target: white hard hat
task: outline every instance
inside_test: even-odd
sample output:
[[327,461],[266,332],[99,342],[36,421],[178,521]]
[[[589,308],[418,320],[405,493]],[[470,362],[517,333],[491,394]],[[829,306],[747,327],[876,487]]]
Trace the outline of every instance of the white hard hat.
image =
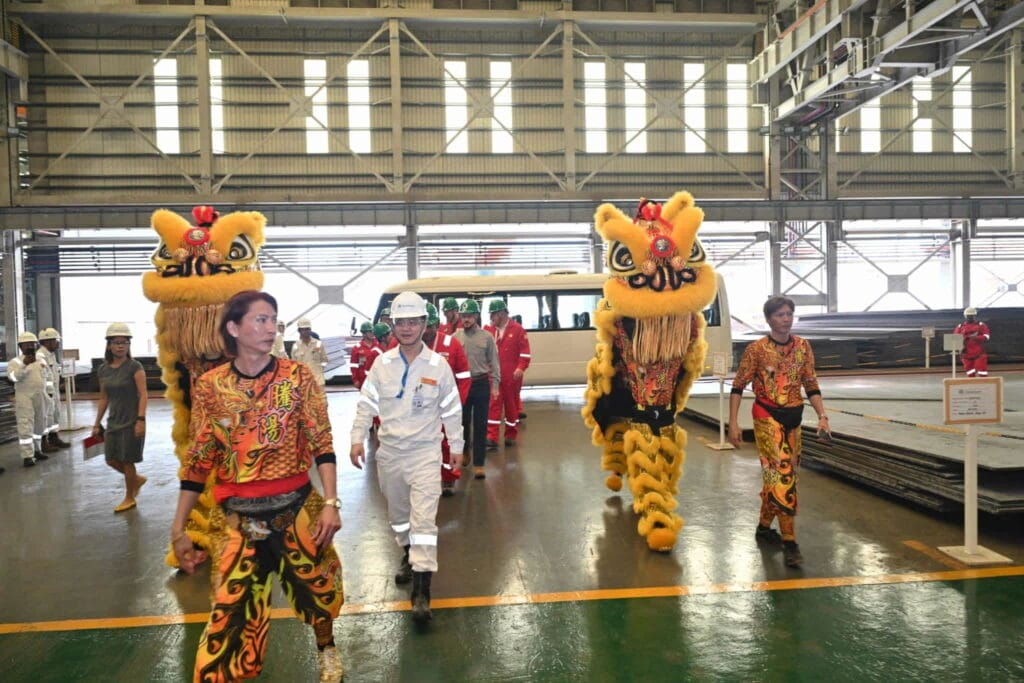
[[976,316],[977,314],[977,310],[973,307],[969,307],[964,310],[964,316]]
[[414,292],[405,291],[398,294],[392,302],[390,307],[392,319],[427,317],[426,302],[421,296]]
[[116,322],[109,325],[106,331],[105,338],[118,337],[126,337],[131,338],[132,334],[129,327],[126,323]]
[[54,328],[46,328],[41,330],[38,336],[40,341],[45,340],[60,340],[61,338],[59,332]]
[[17,339],[17,343],[20,344],[28,342],[34,343],[38,343],[38,340],[35,334],[26,331],[19,334]]
[[311,321],[307,318],[300,318],[297,322],[297,329],[311,329]]

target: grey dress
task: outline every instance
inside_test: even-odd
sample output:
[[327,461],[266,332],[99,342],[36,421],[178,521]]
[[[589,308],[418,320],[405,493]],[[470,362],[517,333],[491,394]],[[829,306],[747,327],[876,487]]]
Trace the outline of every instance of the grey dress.
[[97,372],[101,387],[106,393],[108,401],[107,423],[104,440],[105,460],[126,463],[137,463],[143,460],[144,439],[135,438],[134,431],[138,410],[139,398],[134,378],[135,373],[143,369],[139,361],[129,358],[117,368],[112,368],[106,363],[102,364]]

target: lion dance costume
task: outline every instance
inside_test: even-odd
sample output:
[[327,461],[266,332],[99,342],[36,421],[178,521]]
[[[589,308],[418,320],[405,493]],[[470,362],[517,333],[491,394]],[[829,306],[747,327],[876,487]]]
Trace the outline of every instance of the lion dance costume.
[[686,433],[675,424],[675,415],[684,408],[693,381],[702,374],[707,345],[703,335],[705,324],[702,312],[716,296],[716,276],[696,235],[704,216],[689,193],[679,191],[663,206],[643,199],[633,221],[611,204],[600,205],[595,215],[595,228],[608,244],[607,263],[610,273],[594,316],[598,339],[594,357],[588,363],[583,419],[592,432],[593,443],[603,448],[602,468],[611,472],[605,483],[613,491],[620,490],[625,475],[634,497],[633,510],[640,515],[638,530],[653,551],[671,551],[684,520],[675,512],[678,484],[685,455]]
[[[158,304],[155,320],[157,330],[158,360],[166,390],[165,395],[173,407],[172,437],[178,459],[184,464],[189,446],[190,388],[201,374],[227,361],[218,330],[219,317],[224,303],[240,291],[262,289],[264,280],[258,261],[259,248],[264,244],[265,217],[257,212],[235,212],[221,218],[211,206],[193,208],[194,226],[175,213],[163,209],[155,211],[150,222],[161,240],[151,259],[156,271],[143,274],[143,292],[148,299]],[[191,514],[186,530],[193,543],[210,551],[209,526],[210,512],[215,504],[208,485]],[[171,551],[167,558],[168,565],[177,566]]]

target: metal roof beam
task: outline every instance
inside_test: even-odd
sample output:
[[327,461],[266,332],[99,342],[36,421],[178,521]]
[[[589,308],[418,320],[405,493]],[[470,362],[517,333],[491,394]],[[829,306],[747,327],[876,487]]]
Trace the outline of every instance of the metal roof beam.
[[112,5],[108,2],[78,0],[46,3],[12,2],[8,3],[8,13],[31,22],[59,22],[117,24],[155,24],[187,21],[198,14],[215,19],[221,26],[240,25],[308,28],[347,27],[355,25],[376,25],[391,19],[399,19],[411,26],[494,28],[535,28],[551,22],[574,21],[584,28],[626,31],[752,33],[764,25],[764,16],[756,13],[675,13],[550,11],[546,10],[445,10],[422,8],[307,8],[301,7],[275,8],[199,5]]
[[[545,224],[591,223],[598,201],[589,200],[542,202],[383,203],[319,204],[275,204],[217,205],[222,213],[237,210],[258,210],[265,214],[270,226],[353,226]],[[698,200],[708,221],[809,221],[962,219],[1007,219],[1024,215],[1024,196],[1003,197],[821,200]],[[147,228],[155,206],[68,207],[19,207],[0,210],[0,228],[11,230],[118,228]],[[185,215],[189,214],[192,205],[174,205],[165,207]],[[619,201],[627,211],[634,208]]]

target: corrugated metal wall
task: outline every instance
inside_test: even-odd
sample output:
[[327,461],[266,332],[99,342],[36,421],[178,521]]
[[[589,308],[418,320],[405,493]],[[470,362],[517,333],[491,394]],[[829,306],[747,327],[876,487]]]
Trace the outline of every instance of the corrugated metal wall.
[[[472,197],[540,199],[582,195],[603,198],[665,196],[682,186],[705,198],[759,198],[765,196],[760,108],[749,107],[749,153],[727,153],[725,62],[743,62],[753,56],[753,37],[724,33],[584,32],[596,47],[577,34],[573,94],[577,147],[585,145],[583,62],[608,58],[608,154],[575,153],[575,185],[563,189],[556,180],[567,177],[560,35],[532,61],[526,58],[558,27],[554,22],[531,29],[409,29],[433,55],[426,55],[409,35],[401,35],[401,93],[393,92],[386,30],[365,52],[371,62],[372,152],[358,159],[347,153],[348,125],[346,61],[380,26],[366,23],[343,29],[310,29],[286,23],[270,27],[217,26],[211,19],[210,55],[222,62],[226,153],[213,156],[212,179],[222,194],[241,201],[379,199],[397,195],[429,199]],[[30,194],[86,201],[149,200],[192,194],[204,170],[201,163],[195,34],[191,32],[170,55],[177,62],[181,153],[162,159],[133,128],[154,139],[152,63],[186,25],[79,25],[50,21],[33,27],[60,59],[26,36],[23,47],[30,54],[29,114]],[[1005,69],[1001,60],[979,61],[971,54],[975,154],[953,154],[952,135],[935,123],[934,154],[914,154],[909,132],[900,134],[913,117],[909,89],[884,97],[882,118],[884,154],[859,153],[859,114],[849,115],[837,162],[839,196],[933,195],[936,184],[950,185],[958,195],[1006,192]],[[484,102],[490,97],[489,64],[497,59],[513,63],[513,126],[519,142],[513,154],[491,154],[490,116],[483,116],[469,128],[469,154],[438,154],[445,145],[444,73],[438,59],[464,60],[471,95]],[[292,101],[303,97],[303,59],[326,59],[328,76],[340,75],[327,88],[328,124],[333,134],[327,154],[306,154],[305,116]],[[648,115],[659,117],[647,133],[647,154],[616,154],[624,141],[623,62],[640,60],[647,65]],[[708,152],[685,154],[680,103],[684,63],[704,63]],[[374,173],[391,182],[395,174],[394,104],[401,98],[401,151],[405,184],[389,188]],[[99,97],[114,102],[143,73],[148,76],[101,119]],[[948,73],[932,80],[935,94],[951,82]],[[950,97],[936,106],[940,116],[950,121]],[[217,31],[218,27],[246,54],[241,56]],[[263,8],[280,2],[251,0]]]

